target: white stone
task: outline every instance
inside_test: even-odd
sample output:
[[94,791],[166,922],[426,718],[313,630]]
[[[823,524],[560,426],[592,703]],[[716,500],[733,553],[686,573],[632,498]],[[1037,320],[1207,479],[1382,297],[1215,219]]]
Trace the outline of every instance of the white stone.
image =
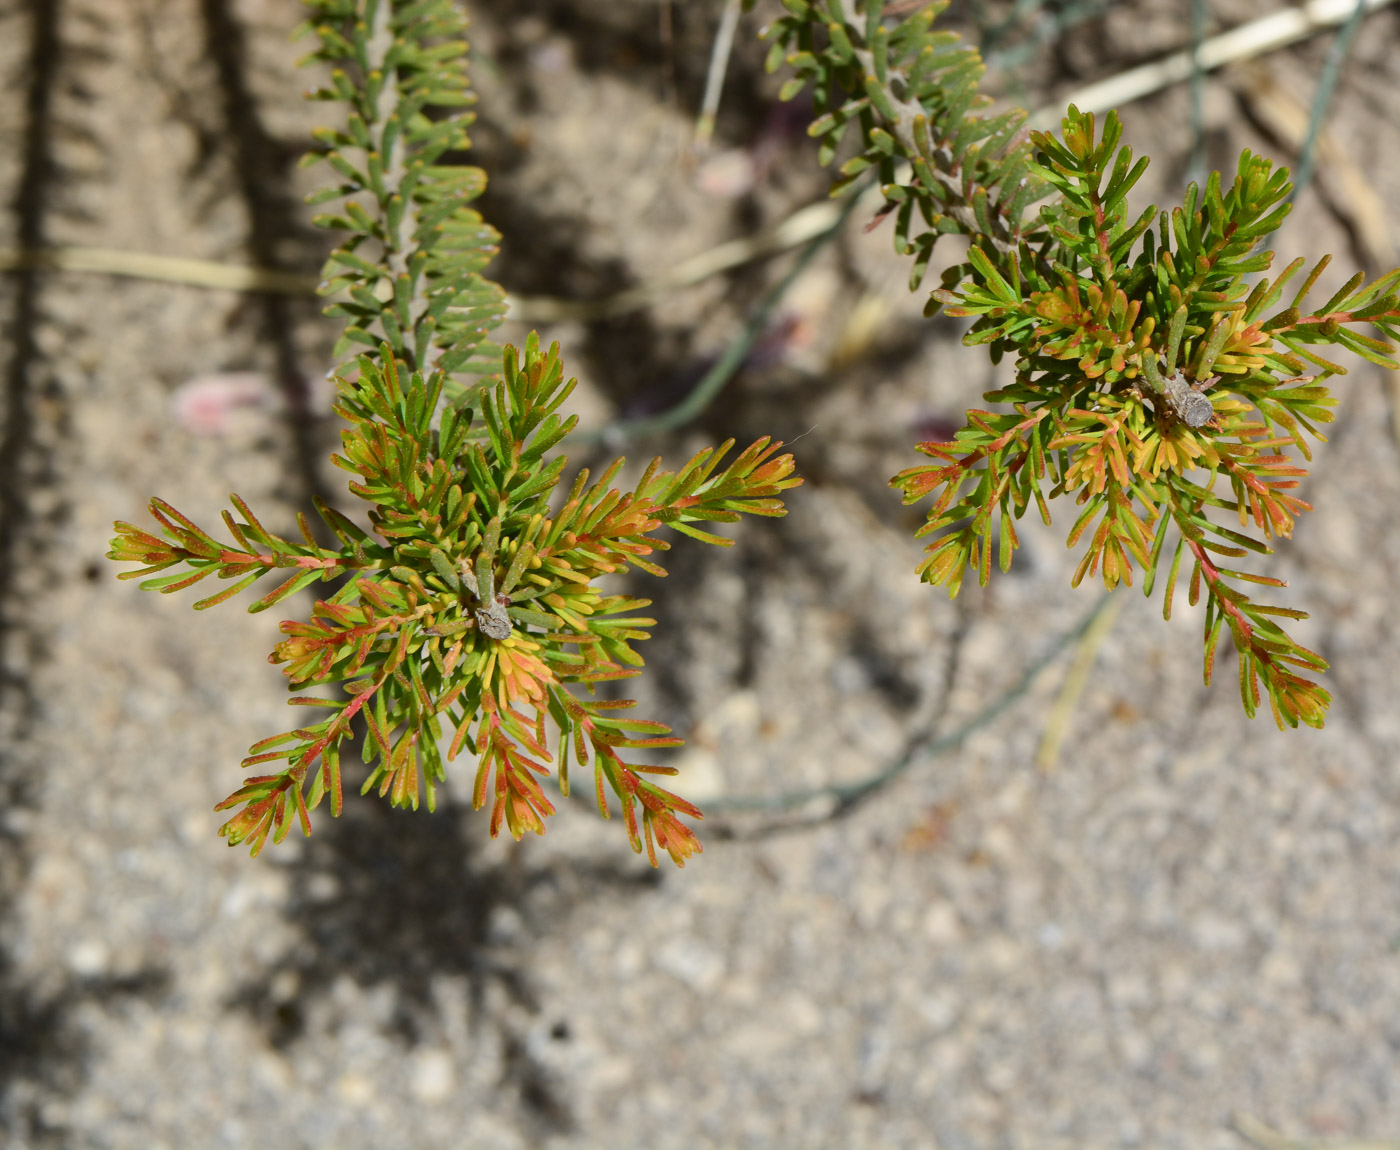
[[455,1083],[455,1070],[450,1053],[437,1049],[415,1051],[409,1088],[416,1099],[425,1103],[436,1103],[444,1101],[451,1096]]

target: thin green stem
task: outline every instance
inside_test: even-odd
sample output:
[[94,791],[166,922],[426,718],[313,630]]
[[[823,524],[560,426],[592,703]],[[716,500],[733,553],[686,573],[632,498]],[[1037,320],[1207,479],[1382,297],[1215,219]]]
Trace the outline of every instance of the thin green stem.
[[1045,670],[1094,626],[1111,602],[1110,593],[1105,593],[1090,611],[1069,631],[1060,636],[1039,656],[1030,663],[1014,683],[988,705],[954,728],[941,734],[931,727],[921,729],[910,736],[902,753],[880,770],[852,782],[780,792],[770,795],[737,795],[720,797],[706,803],[707,813],[756,811],[763,812],[789,811],[823,800],[835,803],[837,809],[847,808],[889,785],[919,763],[957,749],[973,734],[994,722],[1026,694]]
[[1317,141],[1327,116],[1340,72],[1367,9],[1367,0],[1357,0],[1355,7],[1330,47],[1327,59],[1321,73],[1311,109],[1308,129],[1301,151],[1293,195],[1294,201],[1310,183],[1314,168]]
[[839,233],[861,198],[857,188],[849,194],[840,213],[829,228],[810,241],[784,276],[763,298],[747,320],[741,332],[683,401],[670,409],[653,416],[615,421],[594,432],[578,432],[571,438],[575,443],[617,445],[627,440],[684,427],[700,417],[742,366],[753,347],[766,328],[776,307],[823,247]]
[[1207,0],[1191,0],[1191,56],[1190,97],[1192,144],[1187,170],[1188,182],[1204,183],[1206,165],[1204,121],[1204,95],[1206,71],[1201,55],[1201,47],[1204,41],[1208,15]]

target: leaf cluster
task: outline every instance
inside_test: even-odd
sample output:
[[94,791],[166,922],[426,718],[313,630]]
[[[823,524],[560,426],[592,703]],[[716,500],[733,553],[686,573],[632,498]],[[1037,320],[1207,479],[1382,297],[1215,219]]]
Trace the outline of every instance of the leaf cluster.
[[[1126,199],[1148,164],[1120,143],[1121,125],[1111,112],[1099,132],[1094,116],[1070,107],[1059,133],[1018,134],[1022,113],[977,117],[977,53],[932,25],[946,5],[938,0],[897,22],[885,20],[883,0],[783,0],[788,13],[770,28],[774,68],[785,59],[794,72],[785,96],[813,84],[820,114],[811,131],[827,138],[822,158],[830,160],[846,123],[859,124],[858,155],[844,166],[836,191],[873,165],[901,228],[920,217],[932,233],[958,232],[971,238],[966,260],[946,270],[926,309],[974,319],[964,342],[1014,360],[1014,381],[984,397],[997,411],[974,409],[952,441],[918,445],[935,462],[908,468],[891,481],[907,502],[934,501],[919,535],[931,539],[920,577],[957,593],[968,570],[987,582],[994,553],[1005,571],[1019,543],[1015,524],[1032,504],[1047,524],[1053,499],[1070,496],[1079,508],[1067,542],[1085,548],[1072,581],[1101,576],[1109,590],[1141,571],[1143,590],[1152,595],[1164,562],[1163,605],[1169,617],[1178,578],[1186,573],[1191,603],[1204,598],[1205,679],[1210,682],[1220,635],[1227,630],[1239,657],[1240,696],[1251,717],[1265,697],[1279,725],[1321,725],[1331,696],[1309,676],[1325,669],[1326,661],[1291,638],[1279,621],[1307,617],[1301,610],[1255,601],[1247,586],[1284,587],[1283,582],[1237,561],[1271,553],[1270,539],[1291,535],[1296,515],[1311,508],[1296,492],[1334,403],[1324,381],[1346,369],[1329,356],[1334,347],[1392,369],[1400,330],[1399,269],[1367,285],[1359,273],[1319,307],[1306,302],[1328,260],[1300,276],[1302,259],[1268,279],[1273,255],[1259,248],[1288,212],[1288,173],[1245,151],[1230,184],[1218,174],[1188,188],[1180,208],[1130,212]],[[915,240],[899,229],[896,246],[915,257],[913,286],[921,282],[936,233]],[[1022,213],[1048,195],[1031,222]],[[892,180],[903,160],[912,175]]]
[[342,200],[340,211],[314,216],[315,224],[345,233],[326,265],[323,293],[336,297],[327,314],[345,321],[336,357],[388,343],[397,358],[420,369],[475,373],[493,371],[500,349],[484,341],[505,314],[505,292],[481,274],[497,251],[499,236],[470,205],[486,188],[486,174],[479,168],[443,160],[469,147],[470,107],[476,100],[468,85],[463,18],[448,0],[305,0],[312,13],[302,30],[316,39],[317,47],[306,59],[331,66],[329,86],[312,90],[309,98],[346,105],[345,127],[318,129],[304,162],[329,164],[338,180],[309,197],[312,205]]
[[732,523],[742,515],[781,516],[781,492],[798,485],[791,458],[765,437],[729,459],[733,441],[700,452],[673,473],[654,460],[628,492],[613,486],[625,462],[617,458],[594,480],[585,468],[563,487],[567,459],[559,452],[578,421],[563,409],[576,381],[565,381],[557,345],[545,351],[532,333],[522,350],[503,348],[484,381],[487,335],[502,313],[500,288],[481,277],[496,236],[467,205],[485,182],[479,170],[443,165],[444,153],[464,145],[466,86],[462,19],[448,0],[308,0],[319,59],[335,63],[330,88],[316,95],[347,104],[347,128],[318,133],[323,157],[343,180],[312,199],[347,199],[343,214],[321,220],[350,234],[327,264],[328,313],[346,322],[340,349],[366,348],[335,371],[343,449],[331,461],[350,475],[349,491],[363,504],[359,520],[317,500],[316,509],[337,545],[321,546],[302,515],[299,541],[269,532],[236,495],[219,539],[158,498],[149,505],[160,534],[119,521],[108,557],[139,566],[120,575],[167,594],[216,576],[228,585],[194,605],[213,607],[272,573],[282,581],[248,609],[261,612],[316,582],[328,587],[307,618],[284,621],[270,661],[281,666],[309,720],[253,745],[243,766],[263,768],[217,807],[236,811],[220,829],[231,845],[247,843],[254,855],[297,825],[310,834],[309,812],[328,796],[333,815],[342,809],[342,754],[357,742],[368,773],[363,785],[398,806],[434,805],[449,762],[464,751],[475,757],[474,806],[491,805],[490,834],[541,832],[554,808],[541,782],[555,768],[567,796],[571,763],[592,770],[598,810],[607,818],[611,795],[621,807],[630,844],[656,864],[658,846],[679,865],[702,848],[683,817],[700,818],[697,807],[654,781],[677,772],[670,766],[625,763],[619,752],[677,746],[662,723],[631,717],[632,700],[596,698],[597,684],[638,675],[649,601],[600,590],[599,579],[633,570],[665,575],[652,556],[668,547],[660,528],[724,546],[731,541],[698,525]]
[[808,132],[821,140],[819,157],[823,165],[832,162],[854,125],[857,130],[856,154],[843,164],[831,194],[836,195],[873,172],[886,199],[884,212],[894,214],[895,249],[914,258],[910,289],[919,288],[940,235],[973,236],[1006,250],[1040,235],[1041,225],[1028,209],[1050,190],[1034,169],[1022,128],[1027,115],[1020,108],[993,115],[975,115],[991,101],[978,90],[985,68],[976,48],[963,44],[957,35],[933,27],[949,0],[927,3],[901,20],[885,21],[883,0],[782,0],[787,13],[770,24],[762,35],[772,43],[766,64],[770,72],[785,64],[794,74],[779,92],[786,101],[809,89],[817,115]]

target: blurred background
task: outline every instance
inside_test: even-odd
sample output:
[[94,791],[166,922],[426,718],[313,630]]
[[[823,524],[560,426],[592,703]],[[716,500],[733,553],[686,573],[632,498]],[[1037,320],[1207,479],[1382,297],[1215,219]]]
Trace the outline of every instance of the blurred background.
[[[209,525],[235,490],[277,531],[318,493],[347,505],[325,379],[335,332],[309,291],[330,244],[300,200],[323,176],[295,165],[328,107],[305,104],[295,0],[11,0],[0,7],[0,643],[0,1144],[6,1147],[757,1148],[1348,1147],[1400,1138],[1400,658],[1393,605],[1400,554],[1395,386],[1364,363],[1337,382],[1338,418],[1303,493],[1317,508],[1265,566],[1312,615],[1299,637],[1334,663],[1327,729],[1285,733],[1241,715],[1232,656],[1201,686],[1201,611],[1070,585],[1067,505],[1049,530],[1027,518],[1014,571],[953,600],[917,582],[919,508],[904,509],[886,483],[1003,377],[947,317],[927,321],[888,231],[860,207],[833,232],[803,102],[780,104],[756,34],[776,2],[743,16],[728,0],[479,0],[468,4],[478,104],[470,159],[491,174],[481,211],[504,235],[493,272],[515,300],[503,338],[561,342],[588,440],[570,452],[573,463],[684,457],[721,439],[786,438],[806,479],[784,520],[738,524],[729,550],[677,542],[666,577],[627,585],[656,603],[639,708],[685,735],[678,789],[705,807],[704,853],[683,871],[652,871],[587,801],[563,803],[545,839],[494,843],[469,803],[472,764],[459,760],[450,801],[429,816],[347,796],[346,814],[251,861],[215,836],[247,744],[286,727],[283,679],[266,661],[278,618],[138,592],[103,558],[113,519],[142,520],[151,494]],[[1088,86],[1186,51],[1188,63],[1111,94],[1132,145],[1154,162],[1131,202],[1176,205],[1186,185],[1250,149],[1316,170],[1276,243],[1283,259],[1336,255],[1320,289],[1395,266],[1400,206],[1400,13],[1385,4],[1353,24],[1272,35],[1305,11],[1282,0],[954,0],[945,21],[983,47],[993,96],[1054,114]],[[1233,62],[1208,68],[1218,36],[1243,27]]]

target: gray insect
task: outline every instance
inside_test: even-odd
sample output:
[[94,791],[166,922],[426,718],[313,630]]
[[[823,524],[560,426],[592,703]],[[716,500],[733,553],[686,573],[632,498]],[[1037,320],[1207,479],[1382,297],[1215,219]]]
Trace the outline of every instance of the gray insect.
[[1178,374],[1164,378],[1165,387],[1162,394],[1167,404],[1177,417],[1190,428],[1201,428],[1214,417],[1214,409],[1209,398],[1192,386],[1183,375]]
[[457,572],[462,584],[479,603],[472,612],[480,632],[491,639],[502,640],[511,637],[513,626],[506,609],[511,601],[508,595],[494,593],[494,574],[488,564],[483,562],[478,572],[474,572],[471,563],[464,561]]
[[473,613],[480,631],[490,639],[501,640],[509,638],[512,632],[512,625],[506,607],[509,601],[507,597],[497,595],[491,602],[475,609]]

